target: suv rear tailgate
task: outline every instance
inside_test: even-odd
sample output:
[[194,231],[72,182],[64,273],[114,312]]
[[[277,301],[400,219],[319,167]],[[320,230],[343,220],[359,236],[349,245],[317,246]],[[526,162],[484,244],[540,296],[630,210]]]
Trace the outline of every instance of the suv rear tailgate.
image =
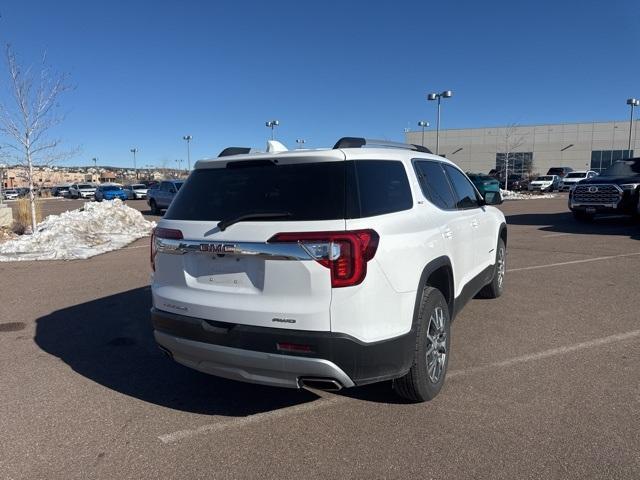
[[[165,241],[157,239],[158,244],[183,246],[177,251],[158,251],[155,260],[155,272],[152,286],[154,307],[161,310],[208,320],[249,325],[315,331],[330,331],[331,282],[329,270],[314,260],[298,244],[276,245],[267,244],[267,240],[277,233],[284,231],[301,231],[302,225],[295,226],[297,222],[249,222],[235,224],[226,231],[207,234],[212,224],[203,225],[199,222],[186,222],[166,220],[159,223],[162,228],[181,230],[185,241]],[[330,230],[344,230],[344,220],[305,222],[303,231]]]

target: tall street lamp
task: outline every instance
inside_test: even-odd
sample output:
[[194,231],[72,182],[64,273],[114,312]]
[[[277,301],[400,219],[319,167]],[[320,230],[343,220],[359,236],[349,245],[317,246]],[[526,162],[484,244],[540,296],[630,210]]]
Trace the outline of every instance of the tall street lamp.
[[271,140],[274,140],[274,131],[275,127],[279,126],[279,121],[277,120],[272,120],[265,122],[265,126],[269,128],[271,128]]
[[437,100],[437,115],[436,138],[436,154],[439,154],[439,132],[440,128],[441,98],[450,98],[453,93],[451,90],[447,90],[440,93],[430,93],[426,96],[428,101],[432,101]]
[[631,148],[632,135],[633,121],[633,115],[634,107],[639,106],[640,104],[640,100],[633,98],[629,98],[626,102],[630,107],[630,113],[629,135],[628,142],[628,155],[631,156],[631,152],[630,154]]
[[187,143],[188,163],[188,171],[192,170],[191,169],[190,164],[190,141],[191,141],[193,137],[190,135],[186,135],[182,137]]
[[418,121],[418,126],[422,127],[422,142],[421,144],[424,148],[424,139],[425,127],[429,127],[430,126],[429,122],[423,121]]
[[306,143],[306,140],[301,138],[297,138],[299,139],[296,139],[296,143],[298,144],[300,149],[304,148],[304,144]]
[[132,148],[131,147],[130,151],[133,155],[134,165],[134,169],[136,177],[136,180],[138,180],[138,173],[136,165],[136,153],[138,152],[138,148],[136,147]]
[[181,163],[184,161],[181,159],[176,159],[175,162],[176,162],[178,166],[177,168],[176,177],[178,177],[181,173]]

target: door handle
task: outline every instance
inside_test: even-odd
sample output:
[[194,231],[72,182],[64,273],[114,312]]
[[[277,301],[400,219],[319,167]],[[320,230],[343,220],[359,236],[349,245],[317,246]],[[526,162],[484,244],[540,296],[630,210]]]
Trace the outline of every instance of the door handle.
[[447,239],[449,239],[453,238],[453,232],[452,230],[447,228],[443,233],[443,237]]

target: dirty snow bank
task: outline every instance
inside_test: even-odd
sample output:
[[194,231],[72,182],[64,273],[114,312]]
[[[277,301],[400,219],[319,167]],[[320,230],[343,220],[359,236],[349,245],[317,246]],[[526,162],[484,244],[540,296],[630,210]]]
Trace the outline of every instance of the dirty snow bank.
[[0,243],[0,262],[30,260],[63,260],[84,259],[123,247],[135,240],[149,235],[156,223],[145,220],[139,211],[127,206],[119,200],[86,203],[83,208],[49,216],[37,226],[35,234],[24,235],[17,239]]
[[500,190],[503,200],[520,200],[543,199],[556,198],[556,195],[547,193],[543,194],[533,193],[524,193],[504,190]]

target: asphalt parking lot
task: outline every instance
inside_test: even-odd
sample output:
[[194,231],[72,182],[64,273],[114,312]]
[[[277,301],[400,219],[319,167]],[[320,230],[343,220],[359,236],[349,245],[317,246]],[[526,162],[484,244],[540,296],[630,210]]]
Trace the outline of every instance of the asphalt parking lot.
[[[490,479],[539,478],[640,478],[640,282],[640,224],[624,218],[602,218],[591,224],[577,224],[566,209],[566,196],[554,199],[506,202],[502,207],[509,224],[507,293],[498,300],[472,300],[454,323],[452,353],[446,385],[434,402],[408,405],[395,397],[388,382],[331,394],[276,389],[237,383],[200,374],[169,361],[155,346],[148,320],[149,298],[148,237],[124,249],[81,261],[0,264],[0,477],[9,479],[132,478],[350,478]],[[44,213],[57,213],[82,201],[48,200]],[[143,200],[128,203],[145,211]]]

